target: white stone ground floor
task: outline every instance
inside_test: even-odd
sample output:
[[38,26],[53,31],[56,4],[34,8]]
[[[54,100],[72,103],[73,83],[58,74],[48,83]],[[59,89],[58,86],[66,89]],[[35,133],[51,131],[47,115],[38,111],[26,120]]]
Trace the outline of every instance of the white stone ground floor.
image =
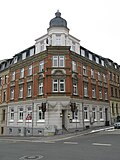
[[[111,124],[110,119],[110,110],[109,103],[105,102],[91,101],[87,100],[73,99],[63,96],[65,97],[50,97],[46,99],[39,99],[32,101],[31,100],[27,101],[23,101],[16,103],[12,103],[8,104],[7,121],[4,134],[7,135],[17,135],[21,136],[30,135],[34,135],[38,136],[41,135],[60,134],[64,130],[72,131],[77,129],[78,130],[95,126],[102,126]],[[71,103],[74,103],[76,106],[75,111],[71,111]],[[44,103],[45,108],[43,109],[42,107]]]

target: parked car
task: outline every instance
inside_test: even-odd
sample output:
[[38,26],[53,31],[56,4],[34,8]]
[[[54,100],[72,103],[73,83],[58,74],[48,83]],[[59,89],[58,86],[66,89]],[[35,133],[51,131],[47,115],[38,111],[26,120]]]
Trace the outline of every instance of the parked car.
[[114,125],[115,130],[116,129],[120,129],[120,122],[115,122]]

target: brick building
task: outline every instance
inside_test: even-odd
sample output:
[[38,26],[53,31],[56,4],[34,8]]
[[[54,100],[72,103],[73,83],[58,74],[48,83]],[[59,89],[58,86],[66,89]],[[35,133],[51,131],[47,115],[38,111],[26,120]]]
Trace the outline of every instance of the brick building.
[[[67,26],[67,21],[61,17],[61,13],[57,11],[54,18],[50,21],[47,33],[41,37],[36,39],[34,45],[13,56],[12,59],[0,62],[0,116],[4,118],[4,124],[1,117],[0,124],[1,134],[6,135],[42,135],[60,133],[64,130],[73,130],[96,126],[100,126],[109,125],[111,122],[111,115],[112,115],[110,106],[111,104],[111,86],[112,84],[110,75],[111,69],[109,65],[109,60],[91,52],[80,45],[80,40],[69,34],[69,30]],[[118,78],[115,85],[117,88],[117,98],[114,100],[117,101],[117,117],[120,112],[120,103],[119,98],[120,94],[119,85],[118,87],[119,81]],[[116,64],[117,68],[112,69],[119,78],[119,65]],[[6,85],[4,82],[5,75],[7,78]],[[4,91],[6,93],[6,97],[4,100]],[[115,64],[113,61],[111,64]]]

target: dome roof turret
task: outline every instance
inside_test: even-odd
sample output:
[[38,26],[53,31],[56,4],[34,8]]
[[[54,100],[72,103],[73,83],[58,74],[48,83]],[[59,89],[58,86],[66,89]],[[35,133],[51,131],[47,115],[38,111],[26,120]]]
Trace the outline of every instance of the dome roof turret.
[[49,24],[50,26],[48,27],[63,27],[67,28],[67,21],[65,19],[61,18],[61,12],[60,14],[59,9],[55,14],[56,17],[52,19],[51,19]]

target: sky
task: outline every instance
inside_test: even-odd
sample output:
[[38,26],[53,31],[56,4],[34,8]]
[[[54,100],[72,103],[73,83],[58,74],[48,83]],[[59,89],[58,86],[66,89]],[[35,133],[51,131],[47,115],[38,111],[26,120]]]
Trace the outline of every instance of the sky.
[[67,25],[70,30],[70,34],[79,39],[80,39],[80,45],[86,48],[94,53],[102,56],[103,57],[108,58],[112,60],[120,65],[120,1],[118,0],[58,0],[60,1],[52,0],[0,0],[0,60],[12,58],[16,54],[31,46],[35,44],[35,39],[40,37],[47,33],[47,29],[49,26],[49,21],[55,17],[55,13],[58,9],[61,13],[61,17],[67,20]]

